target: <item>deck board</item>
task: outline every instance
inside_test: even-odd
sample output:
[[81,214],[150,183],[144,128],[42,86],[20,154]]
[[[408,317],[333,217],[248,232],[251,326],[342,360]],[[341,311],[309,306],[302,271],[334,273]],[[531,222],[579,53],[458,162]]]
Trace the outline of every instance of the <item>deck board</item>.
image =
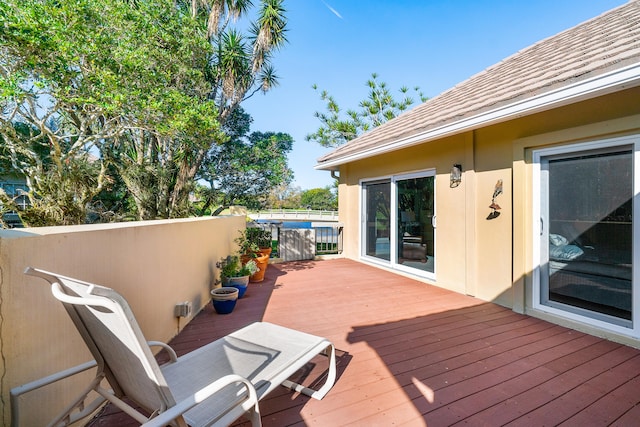
[[[251,284],[246,296],[229,315],[217,315],[209,305],[170,343],[180,355],[252,322],[264,320],[325,337],[333,341],[338,351],[339,377],[334,387],[321,402],[281,388],[260,402],[264,426],[380,426],[523,425],[622,425],[640,425],[640,351],[514,312],[509,309],[423,283],[351,260],[338,259],[324,261],[295,262],[269,266],[264,282]],[[134,426],[131,420],[111,408],[92,421],[91,426]],[[318,361],[305,380],[310,381],[323,371],[322,361]],[[249,425],[240,419],[236,426]]]

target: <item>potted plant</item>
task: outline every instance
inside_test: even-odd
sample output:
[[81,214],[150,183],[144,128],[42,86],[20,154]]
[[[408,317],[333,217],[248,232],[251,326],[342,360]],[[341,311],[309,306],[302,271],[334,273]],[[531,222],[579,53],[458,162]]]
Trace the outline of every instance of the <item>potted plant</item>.
[[232,312],[235,307],[237,300],[239,297],[239,290],[234,287],[224,287],[211,290],[212,304],[215,310],[219,314],[228,314]]
[[251,282],[258,282],[263,281],[271,251],[271,231],[255,227],[249,227],[240,232],[240,236],[235,240],[239,247],[239,251],[242,256],[242,261],[246,263],[249,259],[254,259],[259,270],[249,278]]
[[270,255],[258,251],[256,258],[254,260],[256,264],[257,268],[256,272],[250,276],[250,282],[261,282],[264,278],[269,261]]
[[252,259],[243,264],[238,256],[230,256],[223,259],[218,263],[221,269],[221,279],[223,287],[236,287],[239,291],[238,298],[242,298],[246,292],[250,276],[254,274],[258,269],[256,262]]
[[271,230],[261,228],[257,227],[250,227],[246,229],[247,239],[255,244],[259,248],[259,252],[265,254],[270,255],[272,250],[272,234]]
[[239,232],[241,234],[234,240],[238,245],[238,251],[242,258],[242,262],[246,262],[247,259],[256,258],[258,253],[260,249],[256,242],[251,238],[251,232],[247,231],[250,229],[246,229]]

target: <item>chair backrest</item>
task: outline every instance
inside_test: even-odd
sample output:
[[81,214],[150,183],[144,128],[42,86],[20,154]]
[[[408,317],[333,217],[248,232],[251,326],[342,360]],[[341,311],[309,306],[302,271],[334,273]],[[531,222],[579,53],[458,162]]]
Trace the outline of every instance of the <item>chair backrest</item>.
[[144,337],[126,300],[112,289],[81,281],[38,269],[28,268],[24,273],[42,278],[50,283],[53,295],[61,301],[79,332],[114,391],[120,397],[125,396],[150,412],[163,411],[176,404],[156,361]]

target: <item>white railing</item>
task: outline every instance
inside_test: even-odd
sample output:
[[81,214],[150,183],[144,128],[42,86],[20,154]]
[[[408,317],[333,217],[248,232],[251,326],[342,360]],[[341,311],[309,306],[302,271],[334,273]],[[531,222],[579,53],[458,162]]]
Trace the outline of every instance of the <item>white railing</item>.
[[279,258],[283,261],[292,261],[313,259],[315,256],[326,255],[341,254],[343,249],[343,224],[338,222],[319,221],[311,222],[310,227],[298,228],[294,225],[294,221],[288,226],[279,221],[268,222],[258,222],[250,224],[251,227],[259,227],[270,231],[272,236],[272,257]]
[[248,216],[254,220],[260,219],[281,220],[302,220],[325,221],[338,221],[338,211],[301,209],[274,209],[272,210],[266,210],[255,212],[251,212]]

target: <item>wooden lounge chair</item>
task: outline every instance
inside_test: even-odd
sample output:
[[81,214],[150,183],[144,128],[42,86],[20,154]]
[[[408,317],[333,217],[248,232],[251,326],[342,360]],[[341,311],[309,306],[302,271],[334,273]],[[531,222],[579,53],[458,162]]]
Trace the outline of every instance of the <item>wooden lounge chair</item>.
[[[98,373],[87,389],[68,409],[51,423],[55,425],[74,420],[72,412],[81,412],[89,392],[94,391],[123,410],[145,426],[163,426],[169,424],[181,426],[228,425],[245,413],[255,426],[261,425],[258,401],[278,386],[282,385],[317,399],[322,399],[332,386],[336,375],[334,346],[326,339],[269,323],[257,322],[178,358],[173,351],[164,344],[173,360],[159,367],[125,299],[114,290],[41,270],[27,268],[26,274],[43,278],[50,283],[53,295],[61,301],[95,359]],[[322,387],[315,391],[287,379],[320,353],[329,357],[328,376]],[[105,378],[112,390],[101,387]],[[125,397],[142,411],[123,401]]]

